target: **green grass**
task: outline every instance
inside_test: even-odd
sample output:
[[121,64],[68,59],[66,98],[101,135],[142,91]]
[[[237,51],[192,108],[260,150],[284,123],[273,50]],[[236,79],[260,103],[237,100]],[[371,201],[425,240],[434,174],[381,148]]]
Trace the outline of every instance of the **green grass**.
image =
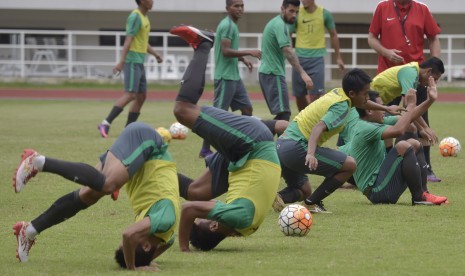
[[[396,205],[372,205],[359,191],[339,190],[325,200],[325,204],[334,214],[314,214],[314,224],[308,236],[301,238],[283,237],[277,225],[277,214],[271,211],[261,228],[252,236],[245,238],[228,238],[211,252],[180,253],[177,243],[157,260],[163,275],[290,275],[295,274],[334,275],[461,275],[465,267],[463,256],[465,209],[463,175],[465,164],[463,155],[456,158],[442,158],[435,146],[432,151],[434,169],[444,182],[429,185],[431,192],[450,197],[448,206],[411,206],[408,190]],[[118,269],[113,259],[113,251],[120,243],[122,230],[133,222],[133,217],[125,192],[116,203],[107,198],[69,220],[43,232],[32,249],[29,263],[18,263],[15,257],[15,241],[11,228],[16,221],[32,219],[48,208],[58,197],[80,187],[58,176],[44,173],[32,180],[21,194],[14,194],[11,179],[23,148],[31,147],[48,156],[68,160],[96,164],[98,156],[112,144],[126,121],[126,111],[116,119],[110,132],[111,138],[105,140],[99,137],[96,126],[112,107],[113,101],[75,101],[1,100],[0,105],[0,176],[3,180],[0,189],[0,275],[90,275],[131,274]],[[430,110],[431,122],[439,137],[452,136],[465,142],[465,131],[463,127],[463,104],[445,104],[437,103]],[[202,141],[194,134],[190,133],[186,141],[172,141],[170,151],[177,162],[180,171],[194,177],[199,176],[205,165],[196,157]],[[174,120],[171,103],[147,102],[139,119],[155,127],[162,126],[168,127]],[[254,105],[257,117],[270,118],[263,102]],[[321,177],[309,176],[314,189],[321,181]],[[333,147],[335,138],[327,143]]]

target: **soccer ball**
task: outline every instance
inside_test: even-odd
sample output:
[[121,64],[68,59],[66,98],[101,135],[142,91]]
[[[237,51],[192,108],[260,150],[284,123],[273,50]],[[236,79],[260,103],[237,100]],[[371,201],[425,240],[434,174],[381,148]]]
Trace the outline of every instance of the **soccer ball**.
[[155,130],[160,134],[160,135],[163,139],[165,143],[169,143],[171,141],[172,137],[169,130],[163,127],[160,127]]
[[442,140],[439,145],[440,153],[443,157],[455,157],[460,153],[461,147],[460,142],[456,139],[452,137],[447,137]]
[[313,221],[312,216],[309,210],[303,206],[296,204],[292,204],[285,207],[281,212],[278,219],[278,224],[280,228],[284,235],[289,236],[304,236],[308,234],[312,225]]
[[187,136],[188,132],[188,128],[178,122],[175,122],[170,126],[169,131],[173,139],[185,139]]

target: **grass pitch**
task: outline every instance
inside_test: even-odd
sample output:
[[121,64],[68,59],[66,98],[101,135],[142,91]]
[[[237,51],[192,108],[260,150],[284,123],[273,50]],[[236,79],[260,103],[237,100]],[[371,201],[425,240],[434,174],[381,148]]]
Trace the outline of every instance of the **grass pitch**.
[[[450,204],[446,206],[411,206],[409,191],[404,194],[396,205],[373,205],[358,191],[340,189],[324,201],[325,205],[334,214],[315,214],[313,227],[308,236],[301,238],[285,237],[279,230],[276,213],[271,210],[263,225],[255,234],[247,238],[228,238],[211,252],[180,253],[177,243],[157,260],[162,275],[286,275],[307,273],[317,275],[460,275],[464,272],[463,254],[465,215],[463,176],[465,165],[463,154],[456,158],[442,158],[436,145],[432,150],[433,168],[443,182],[429,184],[432,193],[448,196]],[[96,164],[98,156],[113,143],[125,124],[127,110],[118,117],[112,126],[109,139],[101,139],[95,127],[109,111],[113,101],[79,101],[1,100],[0,105],[0,176],[2,180],[0,187],[0,275],[103,275],[132,273],[118,269],[112,255],[121,241],[122,230],[134,220],[125,192],[121,193],[120,199],[115,203],[108,197],[68,221],[47,230],[38,236],[36,245],[32,248],[29,263],[19,263],[15,258],[16,242],[11,228],[16,221],[33,219],[49,207],[57,198],[80,187],[58,176],[44,173],[37,175],[20,194],[15,194],[12,185],[12,176],[24,148],[33,148],[47,156],[68,160]],[[437,104],[430,111],[430,120],[440,139],[450,135],[465,143],[465,129],[463,125],[463,104]],[[196,158],[202,141],[192,132],[185,141],[172,141],[170,151],[178,164],[178,170],[196,178],[204,168],[203,160]],[[175,120],[172,114],[172,103],[146,102],[140,120],[155,126],[169,127]],[[264,103],[254,103],[255,115],[264,118],[270,118]],[[313,189],[322,181],[320,177],[310,176]],[[326,144],[333,147],[335,138]]]

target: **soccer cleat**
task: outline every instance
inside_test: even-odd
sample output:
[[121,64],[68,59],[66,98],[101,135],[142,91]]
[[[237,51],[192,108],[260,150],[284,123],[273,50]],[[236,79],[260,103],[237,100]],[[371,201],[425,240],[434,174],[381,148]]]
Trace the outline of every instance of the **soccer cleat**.
[[109,131],[110,127],[110,125],[104,124],[99,124],[97,128],[98,129],[100,134],[102,137],[103,138],[107,138],[108,136]]
[[16,235],[17,243],[16,256],[19,261],[22,262],[27,262],[28,260],[29,251],[34,244],[35,243],[35,239],[32,240],[26,237],[26,229],[30,223],[22,221],[21,222],[17,222],[13,227],[15,237]]
[[202,148],[200,152],[199,153],[199,158],[205,158],[214,153],[208,148]]
[[17,194],[23,189],[27,182],[37,174],[39,170],[34,166],[33,161],[34,157],[38,156],[37,152],[32,149],[25,149],[23,154],[21,156],[21,161],[15,172],[13,179],[13,186]]
[[194,27],[185,25],[181,25],[179,26],[175,26],[170,29],[170,33],[178,36],[188,43],[191,46],[195,49],[197,49],[200,44],[204,41],[210,41],[212,44],[214,41],[214,35],[212,32],[200,30]]
[[424,191],[422,195],[422,200],[420,201],[416,201],[412,200],[412,205],[440,205],[447,202],[447,197],[442,196],[438,196],[431,194],[427,191]]
[[304,202],[301,204],[305,207],[312,213],[325,213],[329,214],[333,212],[328,211],[324,206],[323,202],[321,200],[319,203],[308,205]]
[[120,190],[119,189],[115,190],[111,195],[111,199],[112,197],[113,201],[116,201],[118,199]]
[[285,207],[286,206],[282,198],[278,192],[275,197],[274,201],[272,205],[272,207],[275,212],[281,212]]
[[432,171],[430,172],[428,172],[427,179],[428,182],[441,182],[442,179],[438,178]]

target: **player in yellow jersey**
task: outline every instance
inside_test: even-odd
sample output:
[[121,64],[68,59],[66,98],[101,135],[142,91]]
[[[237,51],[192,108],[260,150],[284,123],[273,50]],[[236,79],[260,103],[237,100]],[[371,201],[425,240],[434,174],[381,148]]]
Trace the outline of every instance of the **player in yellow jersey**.
[[33,150],[26,150],[14,177],[14,187],[16,192],[20,192],[25,186],[27,182],[39,172],[47,172],[59,175],[84,187],[61,197],[46,211],[30,222],[21,221],[15,224],[14,228],[18,243],[17,252],[17,258],[22,262],[28,261],[29,250],[35,242],[37,234],[72,217],[81,211],[96,203],[100,198],[111,193],[125,185],[128,196],[137,221],[124,230],[122,245],[116,252],[116,259],[120,266],[130,269],[153,270],[158,268],[150,266],[151,261],[165,251],[173,244],[175,231],[179,220],[179,194],[176,171],[176,166],[167,150],[168,146],[154,129],[144,123],[136,122],[127,126],[109,150],[100,157],[100,162],[95,168],[87,164],[60,160],[41,155]]
[[[249,236],[257,230],[265,219],[275,197],[280,180],[281,171],[273,137],[267,126],[255,118],[247,116],[241,116],[213,107],[196,105],[204,89],[206,64],[213,44],[214,37],[212,33],[201,31],[188,25],[171,28],[171,33],[180,36],[195,48],[194,55],[181,81],[181,87],[175,103],[174,114],[179,122],[188,127],[214,147],[217,151],[217,159],[213,161],[213,165],[226,166],[229,173],[228,183],[229,187],[226,196],[226,202],[214,201],[191,201],[183,204],[179,232],[179,243],[181,251],[186,252],[190,251],[189,243],[203,250],[208,250],[212,249],[227,236]],[[224,157],[228,162],[224,162]]]
[[312,174],[320,175],[325,177],[323,182],[304,202],[311,212],[329,213],[323,205],[322,200],[328,196],[349,179],[356,169],[355,159],[339,151],[324,147],[323,144],[334,135],[342,131],[347,121],[350,109],[353,106],[365,109],[383,110],[397,115],[397,107],[387,107],[367,100],[370,88],[371,78],[363,71],[359,69],[353,69],[344,76],[342,83],[342,88],[335,88],[308,106],[297,115],[289,125],[284,133],[279,138],[276,143],[277,150],[283,172],[283,176],[287,175]]
[[142,106],[146,99],[147,83],[144,65],[146,53],[153,55],[159,64],[163,61],[162,57],[149,45],[149,35],[151,27],[150,22],[147,16],[148,11],[152,9],[153,4],[153,0],[135,0],[139,8],[132,11],[127,20],[126,27],[126,35],[120,61],[113,69],[113,74],[120,74],[122,70],[124,74],[125,92],[115,103],[107,117],[97,126],[100,134],[103,138],[107,138],[111,124],[116,117],[122,112],[124,107],[132,101],[134,101],[129,111],[126,125],[136,121],[139,117]]
[[[325,68],[324,57],[327,53],[326,46],[325,29],[328,31],[338,67],[342,71],[345,67],[343,60],[340,53],[339,41],[334,20],[330,12],[321,6],[316,4],[314,0],[301,0],[302,6],[300,7],[298,16],[295,22],[290,29],[290,33],[296,33],[296,41],[295,50],[301,66],[311,78],[313,82],[313,88],[308,90],[300,75],[297,71],[293,70],[292,77],[292,86],[293,94],[296,98],[296,103],[299,111],[303,110],[307,105],[322,96],[325,92]],[[309,101],[307,98],[307,93],[309,96]]]

